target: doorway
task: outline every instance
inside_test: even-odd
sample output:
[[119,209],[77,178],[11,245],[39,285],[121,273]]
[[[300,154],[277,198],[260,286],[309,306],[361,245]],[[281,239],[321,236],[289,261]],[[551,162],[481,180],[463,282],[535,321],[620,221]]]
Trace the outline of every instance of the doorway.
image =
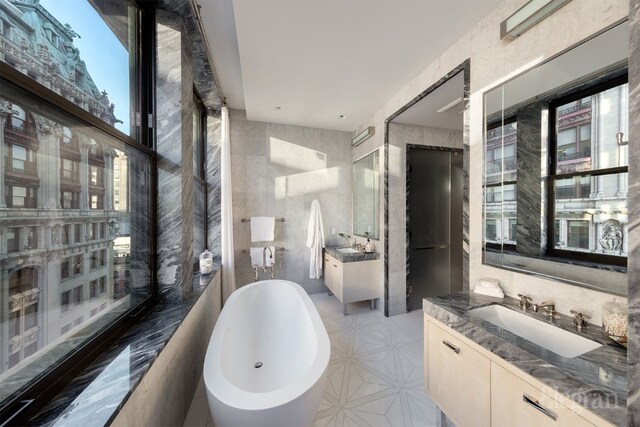
[[421,309],[423,298],[462,290],[463,192],[463,158],[461,149],[435,147],[416,145],[407,145],[407,154],[407,307],[408,311]]

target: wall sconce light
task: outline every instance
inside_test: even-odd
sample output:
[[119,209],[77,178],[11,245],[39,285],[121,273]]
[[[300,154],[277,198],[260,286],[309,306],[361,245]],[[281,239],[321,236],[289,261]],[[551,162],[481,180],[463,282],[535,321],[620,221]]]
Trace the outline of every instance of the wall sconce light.
[[357,135],[352,139],[352,146],[355,147],[361,144],[375,134],[375,127],[371,126],[369,127],[368,127]]
[[531,0],[502,22],[500,26],[500,35],[502,40],[511,41],[519,36],[535,25],[540,22],[572,0]]

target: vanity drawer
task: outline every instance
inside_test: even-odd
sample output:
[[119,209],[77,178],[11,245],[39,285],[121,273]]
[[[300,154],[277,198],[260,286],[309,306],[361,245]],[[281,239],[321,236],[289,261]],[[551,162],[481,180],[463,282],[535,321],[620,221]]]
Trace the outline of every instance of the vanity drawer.
[[432,398],[448,417],[459,427],[476,427],[489,426],[491,422],[490,415],[490,385],[491,363],[489,359],[467,345],[460,339],[430,321],[428,325],[428,344],[426,348],[428,352],[428,391]]
[[498,427],[510,427],[516,425],[520,427],[558,427],[562,426],[581,427],[593,427],[594,425],[582,417],[532,385],[528,383],[494,362],[491,363],[491,411],[492,425]]

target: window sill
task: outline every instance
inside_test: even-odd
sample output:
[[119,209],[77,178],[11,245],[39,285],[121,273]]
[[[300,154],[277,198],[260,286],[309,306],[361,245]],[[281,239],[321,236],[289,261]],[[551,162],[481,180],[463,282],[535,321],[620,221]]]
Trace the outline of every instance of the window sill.
[[29,425],[51,425],[60,422],[77,425],[96,425],[96,419],[105,420],[104,425],[110,424],[117,415],[199,298],[219,271],[220,264],[218,259],[211,274],[201,277],[197,272],[193,278],[193,293],[187,298],[182,298],[181,289],[175,289],[159,297],[159,301],[143,319],[126,332],[107,350],[77,376],[50,402],[29,421]]

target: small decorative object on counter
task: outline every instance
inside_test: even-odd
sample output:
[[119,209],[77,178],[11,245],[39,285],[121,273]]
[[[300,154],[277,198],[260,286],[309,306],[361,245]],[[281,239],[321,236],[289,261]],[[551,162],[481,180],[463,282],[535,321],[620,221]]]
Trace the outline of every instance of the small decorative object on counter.
[[374,251],[374,246],[370,239],[367,239],[367,242],[364,247],[364,252],[367,253],[373,253]]
[[620,343],[626,346],[628,320],[627,316],[628,312],[626,305],[624,305],[620,299],[614,297],[613,301],[606,302],[603,306],[602,320],[604,332],[615,341]]
[[201,255],[200,253],[199,260],[200,274],[205,275],[211,273],[213,268],[213,254],[206,249]]

